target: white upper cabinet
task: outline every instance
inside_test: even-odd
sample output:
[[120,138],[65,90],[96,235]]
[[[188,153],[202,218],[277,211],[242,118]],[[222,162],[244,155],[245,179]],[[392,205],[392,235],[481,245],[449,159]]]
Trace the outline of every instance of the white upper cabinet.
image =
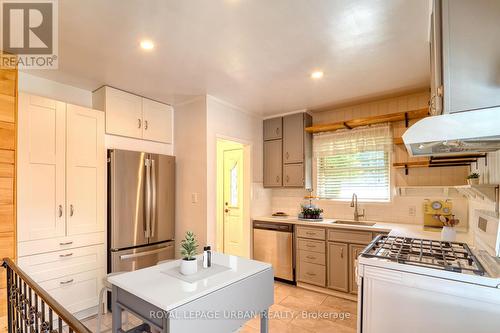
[[173,131],[172,126],[173,108],[169,105],[150,100],[143,98],[142,101],[143,119],[144,123],[143,132],[143,139],[161,142],[170,143],[172,142],[172,133]]
[[67,181],[67,197],[66,201],[67,235],[71,236],[81,234],[104,231],[105,204],[106,200],[105,195],[106,190],[105,175],[105,165],[104,128],[104,116],[102,112],[73,105],[67,105]]
[[66,104],[40,97],[20,93],[18,104],[18,172],[17,182],[18,210],[17,214],[18,222],[18,240],[22,241],[64,236],[66,231],[65,226],[65,128]]
[[93,92],[93,108],[105,111],[106,123],[106,133],[121,136],[167,143],[171,143],[173,134],[173,109],[171,106],[116,89],[105,86]]
[[18,238],[19,242],[63,237],[104,231],[105,221],[106,183],[105,179],[106,153],[104,146],[104,116],[102,112],[44,98],[21,93],[19,97],[18,120],[18,160],[17,181],[18,203],[17,207],[18,223]]

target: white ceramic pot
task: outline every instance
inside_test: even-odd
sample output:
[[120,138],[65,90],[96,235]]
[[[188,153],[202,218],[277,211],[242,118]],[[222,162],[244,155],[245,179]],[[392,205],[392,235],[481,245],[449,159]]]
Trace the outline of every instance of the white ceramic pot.
[[183,259],[184,260],[181,260],[180,270],[181,274],[186,275],[191,275],[196,273],[198,268],[197,261],[196,259],[191,260],[187,260]]
[[441,240],[444,241],[455,241],[456,239],[456,231],[454,227],[444,226],[443,227],[441,233]]

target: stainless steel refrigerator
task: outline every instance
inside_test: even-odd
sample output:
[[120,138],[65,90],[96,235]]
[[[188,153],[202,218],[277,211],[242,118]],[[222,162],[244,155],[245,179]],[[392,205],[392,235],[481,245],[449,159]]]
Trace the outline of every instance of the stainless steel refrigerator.
[[174,258],[174,240],[175,172],[175,158],[171,156],[121,150],[108,150],[108,272],[130,271],[154,265],[160,261]]

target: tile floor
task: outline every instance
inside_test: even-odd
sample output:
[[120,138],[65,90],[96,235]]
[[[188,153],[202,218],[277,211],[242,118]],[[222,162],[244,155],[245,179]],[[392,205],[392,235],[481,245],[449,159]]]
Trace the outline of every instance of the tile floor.
[[[275,297],[275,303],[270,309],[270,332],[273,333],[321,333],[325,332],[346,333],[356,333],[357,313],[356,302],[351,301],[310,291],[281,283],[275,283],[274,293]],[[260,332],[260,327],[259,318],[255,318],[246,323],[239,331],[239,333],[255,333]],[[103,324],[100,332],[110,332],[111,326],[111,318],[110,314],[106,314],[103,319]],[[83,321],[86,326],[95,333],[96,331],[97,319],[94,317]],[[140,324],[139,320],[129,314],[129,322],[125,329],[131,328]]]

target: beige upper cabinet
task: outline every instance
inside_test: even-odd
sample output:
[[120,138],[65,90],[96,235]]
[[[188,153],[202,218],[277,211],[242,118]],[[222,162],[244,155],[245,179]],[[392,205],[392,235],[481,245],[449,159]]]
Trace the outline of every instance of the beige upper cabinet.
[[264,154],[263,158],[264,162],[264,187],[282,187],[282,162],[281,158],[282,154],[282,140],[272,140],[270,141],[264,141]]
[[65,235],[65,138],[66,104],[41,97],[20,93],[18,103],[18,159],[17,182],[17,197],[18,241],[34,240]]
[[93,92],[93,105],[94,109],[105,111],[106,123],[106,133],[116,135],[165,143],[172,143],[173,131],[173,108],[169,105],[161,103],[110,87],[105,86]]
[[263,132],[264,140],[270,140],[281,139],[282,137],[282,117],[278,117],[276,118],[268,119],[264,120],[264,125]]
[[304,113],[298,113],[283,117],[283,160],[285,164],[290,163],[302,163],[304,160]]
[[349,257],[348,249],[348,245],[343,243],[335,243],[329,242],[328,245],[327,279],[327,283],[328,288],[329,288],[344,292],[349,292],[348,255]]
[[106,200],[105,159],[106,153],[104,145],[104,116],[103,112],[68,104],[67,109],[67,174],[66,178],[67,190],[66,210],[67,224],[67,236],[104,231],[105,204]]
[[304,186],[304,166],[301,162],[297,164],[283,164],[283,187],[300,187]]
[[19,106],[17,192],[18,238],[20,242],[104,231],[106,197],[104,131],[104,116],[102,112],[22,93],[19,97]]
[[[291,115],[264,120],[263,128],[264,136],[264,185],[267,187],[291,187],[304,188],[308,189],[312,188],[312,134],[305,132],[305,127],[312,126],[312,117],[306,113],[297,113]],[[280,170],[283,172],[283,179],[278,182],[272,181],[272,177],[276,179],[276,170],[278,170],[278,163],[281,164]],[[276,156],[278,143],[280,146],[281,154]],[[269,174],[272,169],[273,173]],[[272,145],[272,153],[270,150]]]

